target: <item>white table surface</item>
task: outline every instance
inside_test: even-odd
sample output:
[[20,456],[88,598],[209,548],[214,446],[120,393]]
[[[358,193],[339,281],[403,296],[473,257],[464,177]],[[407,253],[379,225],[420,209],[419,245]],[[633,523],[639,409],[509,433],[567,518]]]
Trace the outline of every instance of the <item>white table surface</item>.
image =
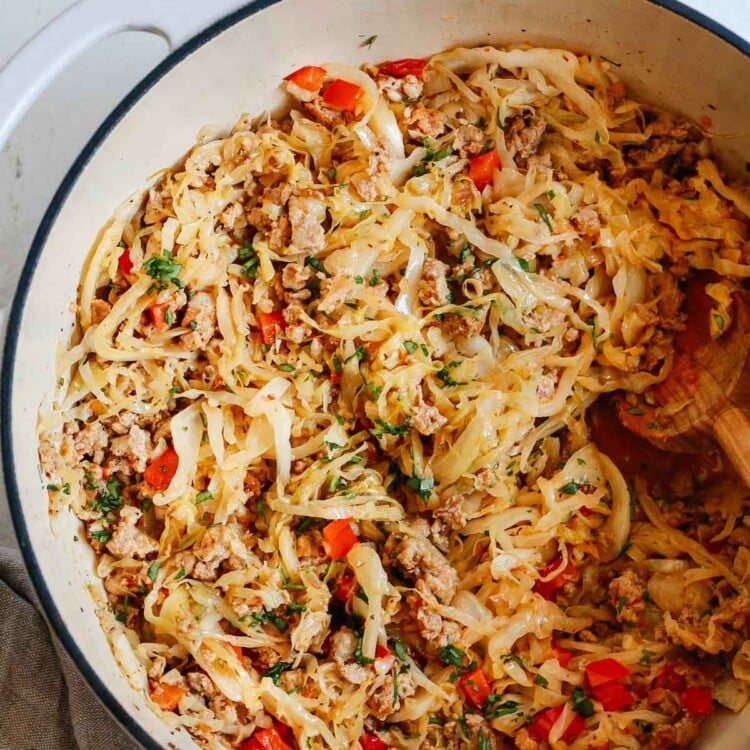
[[[22,264],[37,226],[53,194],[69,166],[96,127],[120,100],[166,53],[166,43],[154,36],[130,31],[99,43],[71,65],[41,97],[24,119],[0,154],[0,307],[7,305],[15,288]],[[72,4],[72,0],[0,0],[0,66],[33,34],[61,11]],[[682,0],[742,36],[750,39],[750,0]],[[0,488],[0,545],[10,545],[15,543],[3,492]]]

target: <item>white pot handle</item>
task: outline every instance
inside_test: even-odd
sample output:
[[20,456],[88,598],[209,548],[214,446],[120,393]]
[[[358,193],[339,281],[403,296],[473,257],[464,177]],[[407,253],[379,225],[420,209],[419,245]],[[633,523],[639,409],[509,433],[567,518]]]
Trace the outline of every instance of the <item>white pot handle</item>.
[[0,71],[0,148],[4,144],[14,128],[37,97],[66,66],[97,41],[122,31],[134,30],[157,34],[166,40],[171,51],[214,21],[249,3],[244,0],[80,0],[44,27],[13,56]]

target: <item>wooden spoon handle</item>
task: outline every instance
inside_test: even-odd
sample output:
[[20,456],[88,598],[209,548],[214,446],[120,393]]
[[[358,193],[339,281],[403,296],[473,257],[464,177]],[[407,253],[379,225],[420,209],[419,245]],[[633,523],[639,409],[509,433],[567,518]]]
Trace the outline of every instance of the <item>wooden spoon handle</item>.
[[733,406],[721,412],[713,423],[713,429],[714,435],[724,451],[726,456],[747,486],[750,487],[750,420],[747,416],[739,407]]

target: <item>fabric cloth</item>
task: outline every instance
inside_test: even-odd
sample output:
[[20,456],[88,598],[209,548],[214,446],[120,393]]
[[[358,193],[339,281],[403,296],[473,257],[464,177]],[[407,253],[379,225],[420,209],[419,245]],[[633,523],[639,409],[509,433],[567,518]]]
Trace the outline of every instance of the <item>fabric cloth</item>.
[[139,746],[132,740],[99,702],[47,625],[19,553],[6,548],[0,548],[0,750],[139,750]]

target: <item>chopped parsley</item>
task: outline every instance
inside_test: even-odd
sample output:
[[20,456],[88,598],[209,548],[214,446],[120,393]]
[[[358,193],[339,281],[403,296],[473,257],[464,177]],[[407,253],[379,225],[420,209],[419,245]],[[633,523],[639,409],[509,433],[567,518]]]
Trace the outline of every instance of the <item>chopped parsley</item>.
[[406,661],[406,654],[402,643],[397,639],[393,639],[391,643],[395,654],[400,661]]
[[457,381],[451,376],[448,367],[442,367],[436,374],[438,378],[442,383],[442,387],[451,387],[466,384],[463,382]]
[[113,476],[106,481],[106,489],[97,493],[96,502],[93,508],[104,515],[116,510],[123,505],[123,500],[120,495],[120,487],[117,478]]
[[725,322],[724,317],[717,313],[713,313],[713,317],[717,327],[720,332],[724,330]]
[[588,718],[594,714],[594,709],[592,701],[588,699],[583,690],[579,687],[573,688],[572,701],[573,708],[582,718]]
[[409,487],[419,494],[422,499],[427,500],[431,497],[434,486],[434,477],[420,477],[413,473],[411,477],[408,478],[407,485]]
[[184,566],[181,566],[177,572],[175,573],[174,578],[176,580],[180,580],[186,576],[186,570]]
[[530,265],[528,261],[524,258],[517,258],[516,261],[517,259],[518,264],[522,270],[526,272],[530,272]]
[[404,348],[409,355],[413,354],[417,349],[419,345],[415,342],[410,340],[404,341]]
[[152,582],[156,581],[160,567],[160,564],[158,560],[152,562],[147,571],[147,576]]
[[561,492],[565,494],[572,495],[576,494],[579,490],[581,485],[575,482],[569,482],[560,488]]
[[262,674],[263,677],[270,677],[276,686],[280,686],[280,678],[282,673],[293,668],[293,662],[286,662],[279,659],[274,665],[264,672]]
[[311,256],[308,256],[306,259],[307,264],[314,269],[328,277],[331,277],[331,273],[326,269],[318,259]]
[[130,595],[125,595],[122,600],[120,610],[116,613],[115,618],[118,622],[123,622],[127,619],[127,615],[130,608]]
[[377,438],[381,438],[385,434],[397,436],[403,436],[409,433],[410,425],[410,419],[408,416],[401,425],[394,425],[382,419],[378,418],[374,420],[377,427],[369,430],[372,435]]
[[287,373],[295,371],[295,367],[291,364],[285,363],[283,363],[279,365],[279,369],[284,372],[288,372]]
[[179,278],[179,274],[184,268],[180,263],[176,262],[171,251],[164,249],[161,255],[154,255],[143,263],[143,269],[156,281],[155,288],[160,289],[165,289],[170,282],[180,289],[184,287],[183,283]]
[[463,662],[465,657],[465,652],[462,650],[457,648],[451,644],[441,649],[439,653],[439,658],[445,663],[454,666],[459,667],[463,666]]
[[459,253],[459,259],[462,263],[465,261],[471,252],[470,244],[466,241]]
[[537,674],[535,679],[535,683],[540,686],[543,687],[547,687],[549,683],[547,679],[542,675],[541,674]]
[[195,504],[197,505],[207,501],[213,499],[213,495],[210,491],[206,490],[198,493],[195,498]]
[[374,660],[367,657],[363,656],[362,652],[363,638],[363,634],[361,630],[357,631],[354,631],[357,638],[357,642],[354,653],[354,658],[359,664],[363,665],[367,665],[372,664]]
[[279,632],[284,633],[288,630],[289,624],[286,620],[273,612],[256,612],[252,613],[252,620],[257,625],[261,625],[265,623],[269,623],[276,627]]
[[553,232],[553,228],[551,220],[549,215],[547,211],[544,206],[540,203],[535,203],[533,207],[537,210],[545,224],[546,224],[550,232]]
[[620,614],[624,608],[627,603],[627,597],[623,596],[621,596],[618,601],[618,602],[616,606],[616,610],[617,614]]
[[106,543],[110,539],[112,535],[112,531],[101,529],[103,530],[97,530],[90,533],[91,538],[101,543]]
[[500,703],[503,697],[492,693],[485,700],[483,706],[484,715],[486,719],[491,720],[515,713],[519,707],[519,702],[512,700],[504,701]]
[[421,176],[427,173],[430,163],[442,161],[453,153],[453,148],[449,145],[437,150],[433,148],[431,139],[427,137],[423,139],[423,145],[426,151],[425,157],[417,164],[412,169],[412,176]]
[[355,352],[344,360],[344,364],[348,364],[352,360],[356,359],[359,361],[363,361],[368,360],[369,356],[366,350],[361,345],[356,347]]
[[377,34],[369,36],[367,39],[365,39],[362,45],[363,46],[368,48],[368,49],[372,47],[378,36]]
[[653,657],[657,654],[656,653],[646,649],[642,649],[642,654],[638,662],[638,666],[649,666]]
[[239,248],[237,259],[242,267],[242,271],[243,275],[249,278],[256,279],[259,260],[257,255],[250,245],[246,245]]

